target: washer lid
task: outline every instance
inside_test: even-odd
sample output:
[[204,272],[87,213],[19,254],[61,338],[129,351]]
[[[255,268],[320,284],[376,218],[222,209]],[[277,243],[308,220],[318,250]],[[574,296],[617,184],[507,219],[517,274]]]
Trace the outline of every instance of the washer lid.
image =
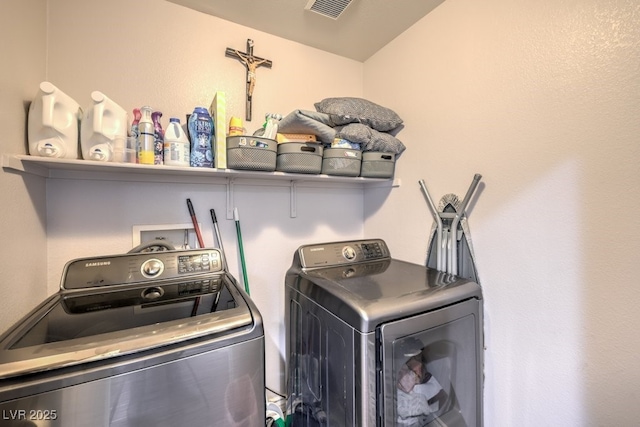
[[[46,300],[0,339],[0,379],[67,367],[168,346],[194,339],[224,340],[229,335],[236,336],[240,333],[250,335],[261,329],[259,314],[253,312],[233,282],[232,278],[215,276],[195,281],[151,284],[114,291],[106,287],[103,291],[59,292]],[[179,292],[184,294],[168,300],[162,298]],[[150,301],[140,302],[145,299],[145,291]]]
[[379,324],[439,308],[471,298],[482,298],[481,287],[474,282],[431,269],[420,265],[392,259],[306,270],[299,270],[297,280],[288,280],[287,284],[361,332],[373,332]]

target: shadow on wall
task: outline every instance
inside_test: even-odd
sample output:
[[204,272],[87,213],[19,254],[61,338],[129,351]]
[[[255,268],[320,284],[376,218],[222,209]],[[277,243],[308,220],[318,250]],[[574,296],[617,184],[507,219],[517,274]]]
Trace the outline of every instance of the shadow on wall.
[[[2,173],[7,176],[17,177],[21,176],[24,186],[34,207],[42,206],[45,201],[44,187],[45,183],[43,178],[35,175],[21,173],[13,169],[3,168]],[[23,101],[23,112],[25,119],[23,123],[24,128],[23,135],[23,153],[28,155],[28,145],[27,130],[28,124],[26,119],[31,102],[29,101]],[[34,209],[39,219],[41,229],[46,229],[46,211],[43,209]],[[9,207],[11,203],[7,203],[5,207]],[[15,153],[5,153],[8,154],[17,154]]]

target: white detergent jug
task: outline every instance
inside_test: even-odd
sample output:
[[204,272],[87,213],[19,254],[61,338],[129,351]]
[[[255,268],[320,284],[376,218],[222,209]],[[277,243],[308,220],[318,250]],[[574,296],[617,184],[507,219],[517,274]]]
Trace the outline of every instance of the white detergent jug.
[[121,107],[101,92],[95,91],[90,94],[93,101],[93,106],[88,109],[82,122],[81,129],[81,141],[82,155],[85,160],[107,161],[111,161],[113,157],[113,143],[116,136],[120,140],[126,139],[128,123],[128,119],[127,112]]
[[28,132],[29,154],[34,156],[51,157],[74,159],[78,159],[79,133],[79,128],[83,113],[79,104],[51,83],[46,81],[40,83],[39,90],[36,96],[29,106],[28,121]]

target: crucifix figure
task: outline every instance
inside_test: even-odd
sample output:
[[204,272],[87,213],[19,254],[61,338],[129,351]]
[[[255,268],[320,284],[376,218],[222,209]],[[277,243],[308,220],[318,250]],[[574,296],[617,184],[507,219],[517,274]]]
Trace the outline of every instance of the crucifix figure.
[[246,52],[241,52],[235,49],[230,48],[226,48],[226,56],[238,59],[247,68],[246,83],[246,120],[251,122],[252,112],[252,96],[256,81],[256,69],[261,66],[271,68],[272,66],[272,61],[258,57],[253,55],[253,40],[247,38],[247,48]]

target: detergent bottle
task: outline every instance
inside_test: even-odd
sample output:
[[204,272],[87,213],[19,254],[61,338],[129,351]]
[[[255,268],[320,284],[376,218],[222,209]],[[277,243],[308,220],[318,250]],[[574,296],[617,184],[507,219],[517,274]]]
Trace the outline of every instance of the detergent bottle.
[[28,119],[28,132],[29,154],[36,156],[78,159],[79,135],[79,128],[83,113],[80,105],[50,82],[40,82],[39,91],[29,106]]
[[175,166],[190,167],[190,143],[188,138],[181,126],[179,118],[172,117],[164,135],[164,165],[171,166]]
[[214,164],[213,161],[214,160],[213,147],[215,143],[215,133],[213,121],[207,109],[203,107],[196,107],[190,116],[188,122],[188,126],[191,144],[190,163],[190,167],[205,167],[212,168]]
[[116,137],[121,138],[126,138],[128,117],[125,110],[101,92],[95,91],[90,94],[94,104],[88,109],[82,122],[81,131],[81,139],[82,155],[85,160],[107,161],[111,161],[113,156],[113,141]]

